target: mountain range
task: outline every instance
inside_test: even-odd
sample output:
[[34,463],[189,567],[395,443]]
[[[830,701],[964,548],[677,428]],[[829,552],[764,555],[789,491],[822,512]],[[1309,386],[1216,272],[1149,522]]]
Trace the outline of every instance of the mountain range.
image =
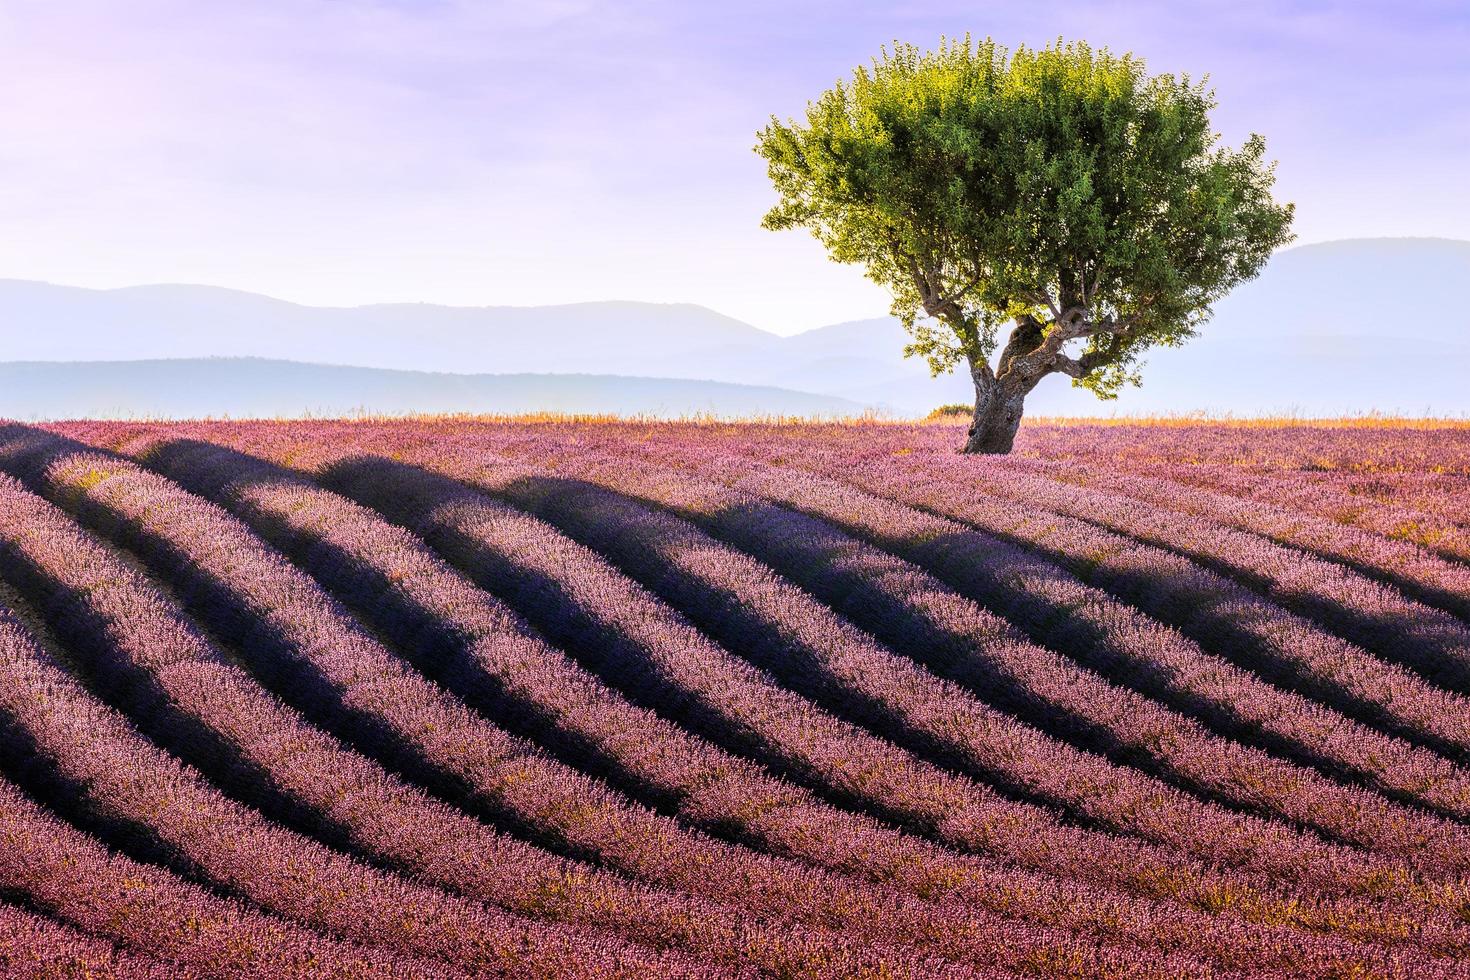
[[[837,413],[872,407],[898,415],[921,414],[938,404],[970,399],[969,380],[959,373],[934,380],[921,362],[901,357],[906,334],[892,317],[841,323],[784,338],[697,305],[612,302],[552,306],[459,308],[415,303],[322,309],[216,287],[164,285],[97,290],[0,279],[0,362],[0,416],[342,413],[346,411],[607,411],[661,413]],[[1045,380],[1027,403],[1032,413],[1079,414],[1186,412],[1337,414],[1371,412],[1470,414],[1470,331],[1454,300],[1470,281],[1470,242],[1440,239],[1362,239],[1297,247],[1277,254],[1260,276],[1223,300],[1199,337],[1182,347],[1149,354],[1142,387],[1103,403],[1059,377]]]
[[781,415],[811,417],[851,416],[865,410],[859,403],[830,396],[759,386],[679,379],[580,374],[469,375],[315,364],[257,358],[189,358],[168,360],[0,363],[0,418],[35,420],[74,418],[269,418],[428,414],[528,414],[551,410],[564,413],[636,415],[660,417]]

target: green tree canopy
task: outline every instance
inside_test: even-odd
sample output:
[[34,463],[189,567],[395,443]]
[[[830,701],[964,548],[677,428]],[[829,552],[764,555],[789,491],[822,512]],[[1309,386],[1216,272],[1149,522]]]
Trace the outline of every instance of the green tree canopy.
[[[1106,399],[1137,378],[1138,355],[1153,345],[1179,345],[1208,318],[1212,303],[1258,272],[1274,249],[1290,240],[1292,205],[1278,205],[1270,195],[1274,177],[1261,137],[1252,136],[1238,150],[1222,146],[1208,119],[1216,100],[1204,84],[1166,74],[1149,76],[1141,60],[1072,42],[1010,52],[988,39],[977,44],[968,37],[930,52],[901,44],[808,104],[805,122],[771,120],[756,144],[781,199],[763,220],[767,229],[807,228],[839,262],[859,264],[894,296],[893,310],[913,335],[906,353],[925,357],[936,374],[966,362],[977,389],[969,451],[1009,451],[1026,394],[1047,374],[1061,373]],[[1006,325],[1011,328],[995,364],[991,363]]]

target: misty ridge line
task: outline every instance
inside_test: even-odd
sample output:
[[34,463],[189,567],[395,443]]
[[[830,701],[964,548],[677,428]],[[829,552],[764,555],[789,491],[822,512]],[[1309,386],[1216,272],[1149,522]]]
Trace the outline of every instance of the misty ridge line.
[[[20,418],[105,414],[111,416],[266,415],[538,411],[631,414],[853,414],[871,410],[898,417],[921,417],[939,405],[973,400],[969,379],[957,373],[933,379],[922,362],[901,356],[908,334],[890,317],[847,322],[783,337],[692,303],[588,302],[541,306],[452,307],[428,303],[389,303],[352,307],[314,307],[222,287],[161,285],[102,290],[0,279],[0,363],[6,364],[0,414]],[[1470,341],[1402,316],[1402,298],[1430,282],[1470,281],[1470,243],[1445,239],[1364,239],[1296,247],[1278,252],[1261,276],[1221,302],[1214,317],[1187,346],[1150,353],[1141,389],[1125,389],[1115,402],[1101,402],[1056,377],[1032,394],[1033,411],[1045,415],[1096,416],[1198,412],[1335,416],[1359,413],[1364,405],[1406,416],[1470,413],[1470,394],[1459,379],[1470,372]],[[246,404],[214,406],[184,391],[165,399],[164,385],[245,389],[241,371],[257,389]],[[168,377],[116,365],[188,361]],[[295,364],[271,375],[241,358]],[[45,363],[53,368],[44,391],[36,371]],[[340,371],[396,371],[398,379]]]
[[216,358],[97,362],[0,362],[0,417],[34,421],[87,417],[112,419],[261,418],[300,418],[441,415],[527,415],[549,410],[575,415],[721,418],[779,416],[847,418],[864,414],[864,406],[842,399],[763,386],[590,374],[532,374],[477,375],[394,370],[252,358]]
[[[393,300],[356,303],[311,303],[235,286],[177,281],[159,281],[116,286],[89,286],[43,280],[0,276],[0,287],[19,285],[44,287],[90,294],[117,294],[142,293],[153,290],[187,290],[234,295],[254,301],[301,309],[344,312],[398,309],[460,311],[501,311],[572,310],[584,308],[622,307],[705,310],[740,326],[779,339],[791,339],[831,326],[868,320],[861,319],[811,327],[788,334],[778,333],[729,315],[721,313],[706,305],[686,300],[662,301],[623,298],[542,303],[494,303],[472,304],[439,302],[431,300]],[[1272,261],[1288,255],[1371,245],[1390,249],[1437,248],[1470,252],[1470,240],[1436,236],[1394,236],[1329,240],[1295,245],[1280,250]]]

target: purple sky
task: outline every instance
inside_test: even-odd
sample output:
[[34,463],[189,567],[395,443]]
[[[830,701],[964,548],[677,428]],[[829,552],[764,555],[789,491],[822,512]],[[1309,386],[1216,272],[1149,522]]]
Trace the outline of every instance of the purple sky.
[[943,34],[990,34],[1004,43],[1042,44],[1061,35],[1143,55],[1152,70],[1209,74],[1221,100],[1216,123],[1231,143],[1257,129],[1279,162],[1280,195],[1297,203],[1300,242],[1389,234],[1470,238],[1470,3],[1423,0],[1396,3],[1216,2],[1105,3],[613,2],[474,3],[451,0],[0,0],[0,276],[104,287],[152,282],[210,282],[322,305],[412,300],[465,304],[535,304],[613,298],[699,302],[780,333],[884,312],[887,297],[850,268],[833,266],[809,237],[762,232],[757,223],[772,196],[751,144],[767,116],[797,114],[808,100],[895,37],[929,47]]

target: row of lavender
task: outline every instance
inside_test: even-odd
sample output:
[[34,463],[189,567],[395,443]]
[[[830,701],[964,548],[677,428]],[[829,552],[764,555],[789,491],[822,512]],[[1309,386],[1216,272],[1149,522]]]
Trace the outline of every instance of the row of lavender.
[[[1264,601],[1225,578],[1207,573],[1187,577],[1188,564],[1175,559],[1179,575],[1168,564],[1170,556],[1153,547],[1135,547],[1129,557],[1166,572],[1156,577],[1175,580],[1183,597],[1173,604],[1180,608],[1197,603],[1201,594],[1224,593],[1219,604],[1234,603],[1209,619],[1210,625],[1225,622],[1245,609],[1269,619],[1254,638],[1280,658],[1296,657],[1298,672],[1309,675],[1315,665],[1322,667],[1321,685],[1340,684],[1347,695],[1371,694],[1375,690],[1350,676],[1332,676],[1332,665],[1347,662],[1381,684],[1381,712],[1404,716],[1397,722],[1420,739],[1445,743],[1453,756],[1470,743],[1465,736],[1466,703],[1450,693],[1436,689],[1324,632]],[[1006,585],[1001,573],[1034,568],[1033,591],[1045,588],[1044,574],[1059,582],[1057,566],[1033,560],[1028,566],[1026,553],[960,523],[909,508],[897,507],[844,488],[830,480],[813,479],[810,474],[796,475],[788,469],[755,474],[750,487],[775,499],[784,497],[790,506],[819,510],[823,517],[884,539],[889,548],[920,547],[925,541],[944,537],[944,556],[935,549],[931,561],[951,566],[954,575],[968,574],[972,578],[991,565],[989,580],[992,592]],[[1319,744],[1324,735],[1375,735],[1351,723],[1334,731],[1325,727],[1343,720],[1300,698],[1286,698],[1257,683],[1243,699],[1238,691],[1227,691],[1215,699],[1222,711],[1243,701],[1250,705],[1266,699],[1270,712],[1250,720],[1253,727],[1280,718],[1282,709],[1304,716],[1297,740],[1299,753],[1328,751],[1337,765],[1361,770],[1365,760],[1374,766],[1368,773],[1389,788],[1421,795],[1421,802],[1464,816],[1465,776],[1434,753],[1382,738],[1370,753],[1350,738],[1337,747]],[[688,510],[702,508],[712,516],[744,507],[736,498],[698,502],[699,487],[673,484],[667,475],[689,460],[710,459],[709,442],[686,444],[664,441],[652,472],[664,485],[650,484],[646,475],[638,492],[658,496],[661,504],[678,508],[689,498]],[[1077,607],[1096,602],[1109,607],[1109,619],[1096,618],[1094,641],[1121,617],[1128,618],[1128,610],[1096,590],[1080,592],[1085,603],[1061,593],[1031,592],[1032,614],[1019,604],[1028,594],[1012,588],[1014,601],[1007,612],[1024,621],[1058,608]],[[1117,534],[1100,533],[1060,554],[1064,558],[1088,554],[1093,578],[1112,556],[1104,548],[1125,551],[1128,542]],[[747,550],[763,550],[768,558],[784,539],[810,546],[814,532],[810,523],[800,532],[780,533],[779,521],[792,519],[768,508],[766,518],[775,528],[765,541],[753,540]],[[1135,651],[1140,664],[1156,663],[1171,656],[1158,640],[1173,640],[1187,651],[1191,645],[1158,630],[1152,645]],[[1007,521],[1027,520],[1020,507],[1001,504],[990,524],[999,531],[1016,531]],[[933,484],[933,468],[924,468],[925,480],[917,479],[921,469],[916,467],[887,482],[889,488]],[[626,453],[615,437],[601,468],[616,477],[625,466]],[[727,534],[740,534],[739,526],[749,527],[751,535],[760,533],[761,521],[740,518],[733,513],[723,515]],[[850,479],[866,460],[850,453],[830,462]],[[530,444],[522,448],[526,459],[555,459],[555,446]],[[1302,633],[1317,641],[1317,661],[1305,660],[1297,647]],[[1416,711],[1413,703],[1396,703],[1393,693],[1415,694],[1423,703]],[[588,438],[578,438],[576,460],[589,461]],[[1273,648],[1267,626],[1284,636],[1292,634],[1297,643],[1277,642]],[[1122,582],[1125,566],[1119,558],[1113,564],[1120,569],[1106,580],[1114,586]],[[822,563],[814,551],[806,557],[830,575],[830,553]],[[941,495],[922,490],[910,493],[916,501],[938,499]],[[1133,632],[1146,633],[1146,622],[1134,615]],[[392,477],[391,472],[380,467],[373,475],[378,482]],[[1057,529],[1056,514],[1042,511],[1053,532]],[[1249,684],[1250,677],[1236,669],[1231,680]],[[1130,649],[1125,636],[1111,643],[1122,652]],[[1167,614],[1169,603],[1156,600],[1150,604]],[[1086,526],[1074,521],[1064,525],[1085,534]],[[555,486],[559,498],[566,499],[568,485]],[[1209,668],[1229,670],[1223,663],[1205,661]],[[951,485],[957,499],[964,499],[963,488]],[[801,566],[792,559],[792,574],[801,574]],[[1020,672],[1034,674],[1034,666],[1017,667]],[[1056,624],[1040,623],[1033,628],[1038,632]],[[1445,618],[1453,631],[1464,625]],[[370,491],[373,481],[360,479],[359,483]],[[519,481],[523,488],[534,483],[534,477]],[[502,475],[494,477],[504,483],[517,482]],[[755,445],[747,439],[742,448],[749,450]],[[963,555],[951,554],[964,544]]]
[[166,980],[173,977],[191,980],[199,974],[190,968],[121,950],[113,943],[81,932],[47,917],[13,905],[0,903],[0,975],[21,980],[40,980],[44,977],[86,977],[98,980]]
[[[1375,776],[1391,787],[1396,784],[1405,791],[1418,793],[1427,802],[1460,815],[1464,814],[1464,785],[1463,774],[1432,753],[1390,740],[1379,739],[1373,750],[1365,753],[1363,744],[1353,741],[1351,736],[1364,734],[1348,725],[1345,734],[1349,737],[1343,741],[1336,761],[1345,767],[1361,767],[1366,758],[1373,766]],[[1412,680],[1380,664],[1373,663],[1370,657],[1362,656],[1369,669],[1378,669],[1399,691],[1409,685],[1411,693],[1422,694],[1427,703],[1413,720],[1432,726],[1436,719],[1443,717],[1452,725],[1465,717],[1462,704],[1457,704],[1453,696],[1421,685],[1416,692]],[[1309,716],[1299,734],[1303,752],[1307,751],[1307,743],[1320,738],[1323,732],[1323,717],[1331,723],[1332,717],[1308,704],[1302,706]],[[674,446],[659,468],[664,472],[681,460],[696,459],[708,454],[709,444]],[[777,474],[772,486],[778,494],[783,488],[790,493],[793,486],[797,486],[796,496],[801,496],[802,490],[789,473]],[[554,446],[532,446],[527,458],[538,459],[554,458],[556,451]],[[830,485],[807,493],[807,499],[826,500],[830,505],[832,494]],[[587,457],[585,439],[579,437],[576,454],[581,460]],[[1341,649],[1328,651],[1331,655],[1321,657],[1323,664],[1330,664],[1334,658],[1341,658]],[[627,468],[616,455],[608,469],[614,471]],[[1368,828],[1368,834],[1380,844],[1384,843],[1377,828]],[[565,486],[557,488],[557,498],[566,498]],[[1239,696],[1226,696],[1221,702],[1239,702]],[[849,457],[840,463],[850,471],[853,460]],[[1270,603],[1258,603],[1261,608],[1270,610]],[[1441,828],[1455,836],[1458,832],[1451,828]],[[1354,804],[1350,808],[1355,813],[1363,808]],[[603,526],[618,526],[617,522],[603,522]],[[983,552],[976,551],[969,557],[978,558]],[[1288,619],[1287,626],[1302,625]],[[960,528],[951,537],[957,537],[964,529]],[[1291,645],[1282,643],[1281,648],[1289,650]],[[1324,642],[1331,642],[1332,638],[1324,635]],[[944,531],[928,531],[931,536]],[[1049,605],[1067,605],[1060,602],[1054,602]],[[1369,737],[1376,737],[1374,733],[1368,732]],[[992,550],[995,542],[988,542]],[[1458,738],[1461,733],[1455,732],[1454,737]],[[369,487],[372,481],[364,481]],[[1158,556],[1148,555],[1151,560]],[[1010,567],[1017,567],[1012,561]]]
[[1284,676],[1351,713],[1369,713],[1373,720],[1410,737],[1431,737],[1452,753],[1465,751],[1464,711],[1442,698],[1443,691],[1467,690],[1466,655],[1470,631],[1462,617],[1411,598],[1352,569],[1276,543],[1264,536],[1235,531],[1138,499],[1075,485],[1037,475],[1026,464],[954,459],[952,453],[915,449],[900,437],[857,446],[834,439],[824,443],[776,441],[762,451],[771,458],[787,452],[798,464],[840,476],[869,490],[1030,548],[1205,642],[1228,650],[1264,673]]
[[1027,426],[1018,445],[1022,454],[1077,455],[1115,458],[1125,467],[1151,460],[1222,464],[1262,471],[1307,471],[1351,473],[1412,480],[1449,476],[1470,476],[1470,422],[1363,421],[1357,424],[1336,423],[1287,425],[1211,423],[1179,425],[1089,425],[1043,424]]
[[[761,799],[776,803],[778,787],[722,776],[723,786],[710,784],[711,762],[734,769],[735,762],[720,763],[694,742],[680,748],[678,730],[617,707],[614,695],[605,695],[600,718],[586,719],[607,729],[606,741],[619,732],[638,731],[644,740],[666,728],[665,737],[655,741],[662,772],[626,752],[648,746],[623,746],[624,760],[639,765],[649,778],[681,777],[667,768],[670,758],[689,757],[684,779],[700,789],[688,816],[716,827],[739,819],[747,823],[746,834],[757,835],[779,852],[799,847],[799,855],[814,863],[832,863],[925,894],[941,889],[964,901],[947,911],[938,907],[901,915],[890,899],[886,907],[855,903],[827,883],[791,907],[829,920],[841,908],[844,921],[854,926],[929,933],[931,945],[938,937],[957,954],[981,961],[1022,957],[1029,962],[1051,962],[1060,958],[1057,950],[1038,945],[1017,922],[1058,919],[1076,929],[1112,933],[1123,932],[1135,942],[1192,944],[1205,953],[1224,957],[1227,949],[1255,949],[1258,956],[1281,956],[1281,941],[1268,930],[1253,930],[1176,916],[1161,929],[1150,907],[1106,895],[1089,902],[1084,889],[1058,887],[1031,876],[999,872],[980,862],[960,859],[882,831],[880,826],[832,809],[825,812],[810,800],[759,814],[759,819],[741,818],[738,811]],[[343,569],[380,567],[381,576],[412,592],[417,584],[427,601],[446,603],[442,621],[464,623],[478,600],[472,589],[456,588],[452,576],[416,557],[402,543],[395,549],[392,531],[345,504],[296,481],[269,480],[239,460],[205,446],[191,447],[187,466],[178,455],[163,468],[181,467],[192,474],[191,483],[209,484],[211,472],[249,488],[249,497],[261,508],[276,494],[280,515],[329,533],[332,545],[349,550],[354,530],[365,534]],[[579,687],[549,687],[544,665],[556,656],[546,649],[532,650],[525,663],[515,664],[506,646],[526,637],[501,634],[498,643],[479,644],[481,655],[500,659],[492,666],[511,687],[528,688],[545,710],[567,716]],[[51,480],[67,481],[58,473],[71,469],[71,487],[84,487],[91,502],[106,500],[117,511],[126,468],[104,458],[84,454],[47,467]],[[1299,949],[1288,946],[1292,958],[1304,963],[1316,956],[1325,962],[1344,953],[1340,946],[1309,943]],[[160,493],[154,488],[152,514],[167,513],[186,535],[191,521],[183,516],[181,502],[167,508],[158,507]],[[976,905],[1001,907],[1010,913],[1010,922],[993,921],[973,911]],[[1118,866],[1149,873],[1160,862],[1130,854],[1131,864],[1119,859]],[[710,876],[708,860],[702,877],[690,880],[694,887],[727,887],[725,879]],[[688,842],[664,841],[663,861],[677,860]],[[6,453],[13,466],[27,457],[23,439]],[[728,858],[718,863],[744,877],[750,871]],[[216,526],[197,537],[214,542],[226,535]],[[1079,962],[1079,948],[1071,948],[1062,959]],[[395,605],[366,594],[367,605]],[[1029,841],[1023,837],[1006,845],[1020,850]],[[322,565],[324,578],[334,577],[328,561]],[[1088,852],[1073,847],[1079,865]],[[1124,949],[1113,962],[1126,962],[1129,955]],[[321,509],[314,515],[310,509],[313,496]],[[1240,934],[1222,949],[1219,940]],[[317,547],[318,558],[332,554],[328,549]],[[204,553],[192,554],[211,568]],[[702,813],[716,803],[722,804],[719,811]],[[311,561],[308,552],[285,545]],[[139,504],[133,510],[144,514],[150,509]],[[562,683],[554,674],[549,683]]]
[[[902,954],[873,945],[872,932],[904,933],[911,942],[925,936],[931,948],[942,943],[979,962],[1098,964],[1086,970],[1091,974],[1112,973],[1137,957],[1124,950],[1109,953],[1107,944],[962,910],[930,907],[794,869],[662,830],[641,826],[636,812],[597,812],[598,790],[574,785],[564,788],[531,769],[525,755],[500,751],[520,765],[498,779],[516,786],[526,805],[545,809],[535,815],[564,833],[576,827],[554,826],[558,821],[581,820],[583,844],[589,833],[605,836],[604,848],[617,848],[627,835],[642,834],[645,854],[613,854],[639,860],[650,871],[666,875],[685,858],[684,874],[692,888],[735,891],[747,923],[779,904],[791,916],[841,920],[868,933],[860,945],[812,936],[804,945],[802,931],[785,924],[779,930],[748,927],[740,934],[723,934],[720,914],[695,902],[668,912],[644,897],[563,874],[520,900],[535,901],[542,915],[558,911],[548,905],[567,894],[580,901],[563,913],[583,912],[605,928],[621,924],[645,930],[647,939],[686,940],[705,961],[720,956],[767,968],[772,973],[853,975],[877,969],[914,974],[930,971],[916,954]],[[490,868],[468,873],[468,884],[493,892],[508,885],[535,886],[536,863],[489,843],[472,828],[445,826],[445,819],[388,791],[350,800],[351,790],[385,781],[338,752],[334,755],[279,706],[273,714],[261,693],[186,635],[156,636],[160,616],[177,631],[186,628],[157,607],[135,618],[114,606],[130,601],[160,602],[137,577],[36,499],[17,491],[4,510],[14,521],[5,538],[27,565],[42,571],[21,584],[41,600],[55,603],[83,594],[91,618],[103,617],[109,629],[86,631],[99,639],[91,653],[98,657],[120,654],[134,658],[133,668],[146,676],[145,685],[164,688],[175,712],[189,716],[232,746],[243,742],[251,761],[308,802],[354,833],[353,845],[383,859],[409,864],[417,857],[422,875],[464,856]],[[252,599],[277,605],[264,615],[281,614],[279,622],[312,632],[321,665],[334,643],[346,658],[337,669],[371,673],[381,660],[343,637],[323,636],[320,630],[331,608],[303,606],[297,596],[311,593],[311,584],[290,578],[283,563],[272,569],[268,554],[249,554],[250,547],[222,516],[160,480],[97,454],[59,454],[47,440],[36,440],[28,433],[7,443],[6,464],[94,519],[105,506],[116,523],[153,516],[155,530],[172,529],[179,547],[197,549],[188,557],[215,559],[205,570],[230,575],[245,589],[273,575],[284,579],[272,598],[255,587]],[[253,853],[264,852],[299,866],[303,860],[299,841],[254,839],[240,823],[209,812],[210,799],[197,797],[181,800],[179,806],[202,822],[187,828],[160,827],[174,846],[194,857],[196,848],[234,848],[203,869],[214,879],[246,891],[263,904],[276,898],[251,876],[260,869],[245,866]],[[355,927],[379,941],[386,939],[375,923],[389,912],[364,907],[361,894],[351,908],[335,908],[329,898],[310,908],[277,906],[285,915],[316,915],[315,923],[336,930]],[[91,764],[104,774],[130,769],[94,743],[77,746],[63,738],[48,743],[47,768]],[[828,843],[873,851],[896,865],[912,860],[914,848],[900,841],[883,848],[849,822],[856,835],[834,835]],[[433,695],[401,675],[390,694],[397,707],[418,711],[420,724]],[[1022,880],[997,896],[1006,901],[1017,893],[1047,907],[1065,908],[1077,895],[1052,895]],[[454,919],[443,907],[410,895],[398,897],[410,909],[421,908],[427,919],[406,921],[416,940],[427,923]],[[996,885],[999,875],[941,865],[926,871],[949,879],[966,870],[975,894]],[[744,805],[781,793],[774,784],[763,792],[748,782],[723,788],[727,798]],[[463,748],[496,749],[495,740],[461,725],[448,731]],[[497,947],[505,943],[488,925],[470,925],[463,935]],[[291,745],[292,755],[250,754],[251,740]],[[167,650],[183,664],[168,665],[143,662],[149,651]],[[1106,907],[1091,913],[1095,921],[1111,921],[1117,910]],[[212,675],[204,688],[188,684],[202,669]],[[467,870],[460,868],[448,883],[466,888]],[[127,679],[118,670],[107,689],[122,690]],[[592,972],[603,973],[607,963],[583,956]],[[62,717],[82,717],[82,707],[65,706]],[[854,962],[853,948],[882,965]],[[128,643],[131,628],[152,631]],[[220,762],[203,759],[202,768],[215,773]],[[355,882],[352,892],[372,891],[370,883]],[[483,881],[497,870],[508,882]],[[136,535],[114,526],[113,533],[133,539]],[[1166,957],[1159,968],[1179,972]],[[149,819],[142,811],[130,811],[142,823]],[[243,711],[249,723],[231,724]],[[330,856],[317,855],[317,863],[330,865]],[[146,752],[146,745],[134,744],[133,753]],[[952,963],[942,973],[959,975]],[[107,796],[103,805],[122,805]],[[533,651],[537,661],[549,652]],[[461,948],[458,958],[474,955]]]
[[[1465,949],[1466,775],[1455,762],[1457,730],[1432,721],[1457,695],[1420,681],[1405,703],[1355,712],[1395,734],[1352,720],[1344,702],[1268,684],[1207,643],[1152,623],[1105,580],[1068,576],[1061,556],[923,500],[893,501],[950,463],[894,436],[877,446],[746,429],[733,439],[716,430],[510,429],[340,426],[69,427],[66,434],[123,451],[201,496],[117,458],[26,429],[7,430],[1,463],[162,575],[196,620],[220,635],[249,637],[212,661],[248,656],[256,690],[227,686],[226,702],[289,696],[271,723],[294,746],[306,731],[365,763],[423,772],[423,784],[343,806],[301,784],[259,808],[338,857],[360,855],[446,897],[561,925],[539,943],[593,942],[610,967],[680,972],[692,962],[806,974],[1056,968],[1110,976],[1148,947],[1161,974],[1238,969],[1316,973],[1356,960],[1372,970],[1437,971]],[[1211,571],[1269,614],[1328,643],[1340,639],[1253,584]],[[376,932],[362,939],[477,971],[491,964]],[[46,573],[21,582],[30,596],[92,595],[96,588]],[[429,845],[361,815],[369,800],[433,839]],[[1384,678],[1414,681],[1380,652],[1348,649]],[[247,732],[190,707],[188,717],[232,744]],[[314,576],[308,578],[202,496],[213,498]],[[267,757],[283,771],[333,764],[309,754]],[[278,906],[278,913],[349,941],[345,928]],[[471,839],[497,857],[476,868],[451,845]],[[519,891],[493,877],[494,868],[542,882]],[[139,720],[150,736],[167,745],[172,722]],[[216,781],[231,761],[215,755],[196,761]],[[551,852],[591,858],[620,876],[569,863]],[[85,655],[104,662],[116,645],[112,636]],[[1068,515],[1076,528],[1134,539]],[[377,629],[384,648],[338,602]],[[157,670],[140,662],[113,677]]]
[[1463,559],[1470,553],[1470,425],[1450,428],[1351,428],[1302,427],[1263,429],[1194,426],[1172,430],[1146,426],[1089,427],[1080,439],[1075,430],[1050,426],[1029,427],[1022,438],[1022,456],[1038,459],[1097,464],[1159,476],[1173,483],[1201,486],[1237,498],[1262,499],[1293,512],[1321,517],[1341,526],[1355,526]]
[[[979,460],[960,465],[946,452],[893,460],[908,447],[881,444],[860,449],[822,451],[801,457],[824,471],[991,535],[1019,543],[1093,582],[1265,675],[1458,759],[1465,750],[1465,684],[1466,622],[1461,614],[1466,596],[1463,568],[1423,556],[1417,586],[1427,593],[1446,566],[1459,579],[1441,589],[1443,609],[1415,600],[1348,567],[1319,559],[1308,549],[1288,549],[1262,535],[1247,535],[1192,518],[1207,515],[1209,502],[1178,490],[1168,492],[1125,474],[1108,473],[1113,495],[1078,486],[1090,473],[1049,466],[1046,480],[1021,460],[1006,466]],[[1184,519],[1157,504],[1163,501],[1194,516]]]
[[[334,433],[331,439],[325,439],[319,442],[313,442],[313,439],[308,438],[303,442],[299,440],[289,447],[282,447],[282,445],[276,445],[275,450],[279,450],[284,457],[299,457],[304,453],[310,453],[314,450],[319,451],[324,447],[340,447],[342,441],[340,433]],[[1442,830],[1448,830],[1449,835],[1454,836],[1454,830],[1442,826],[1428,831],[1431,837]],[[363,486],[379,485],[381,479],[376,478],[363,480]],[[213,436],[219,436],[219,431],[209,433]],[[578,447],[578,453],[582,452],[582,447]],[[1252,857],[1260,857],[1260,855],[1252,855]],[[300,431],[294,434],[300,436]],[[255,435],[260,436],[259,431]],[[187,470],[188,466],[183,468]],[[543,451],[545,447],[541,447]],[[1383,882],[1375,882],[1379,884]]]

